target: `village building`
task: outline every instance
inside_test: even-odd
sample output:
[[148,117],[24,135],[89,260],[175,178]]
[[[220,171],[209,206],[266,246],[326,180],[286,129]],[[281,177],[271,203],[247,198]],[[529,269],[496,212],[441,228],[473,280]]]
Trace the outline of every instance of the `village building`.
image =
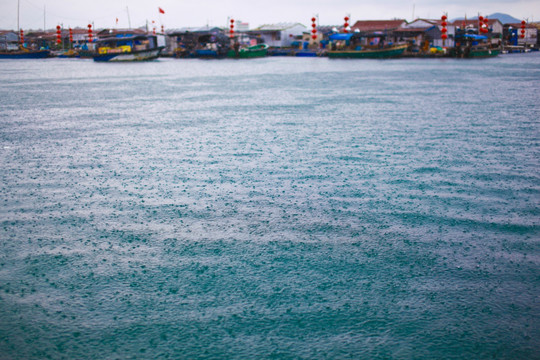
[[[503,33],[504,31],[502,22],[498,19],[488,19],[488,28],[489,32],[484,36],[487,36],[491,44],[498,46],[502,44]],[[465,33],[480,34],[479,29],[480,25],[478,19],[473,19],[467,20],[463,19],[461,20],[455,20],[453,23],[449,24],[455,28],[456,33]]]
[[405,41],[411,44],[411,48],[414,49],[426,50],[431,47],[454,47],[455,27],[449,23],[446,27],[448,38],[443,41],[442,36],[442,20],[424,19],[417,19],[412,22],[405,25],[395,30],[395,34],[399,37],[400,42]]
[[504,25],[503,38],[505,40],[505,44],[512,46],[525,46],[523,45],[533,46],[538,45],[539,38],[538,37],[538,28],[533,24],[526,24],[525,29],[524,38],[521,37],[521,23],[509,23]]
[[394,34],[395,29],[403,28],[408,23],[403,19],[395,19],[393,20],[359,20],[352,26],[350,31],[358,33],[362,36],[361,44],[366,45],[376,45],[380,38],[380,35],[384,35],[387,39],[383,40],[387,43],[397,43],[401,39]]
[[248,31],[247,33],[260,39],[260,42],[264,43],[271,47],[292,47],[293,42],[301,40],[304,32],[306,31],[307,27],[299,23],[278,23],[276,24],[271,24],[263,25],[255,29]]
[[311,29],[306,29],[303,34],[303,41],[308,42],[311,46],[315,46],[320,47],[325,49],[328,44],[330,35],[338,32],[340,25],[321,25],[316,27],[317,33],[316,32],[317,39],[312,39],[312,35]]
[[[454,26],[458,30],[470,29],[478,32],[479,24],[479,19],[471,19],[467,20],[463,19],[461,20],[456,20],[452,23],[448,25]],[[488,19],[488,28],[493,37],[502,36],[503,32],[503,26],[502,22],[498,19]]]
[[12,31],[2,31],[4,30],[0,31],[0,50],[17,50],[19,47],[19,35],[16,33]]

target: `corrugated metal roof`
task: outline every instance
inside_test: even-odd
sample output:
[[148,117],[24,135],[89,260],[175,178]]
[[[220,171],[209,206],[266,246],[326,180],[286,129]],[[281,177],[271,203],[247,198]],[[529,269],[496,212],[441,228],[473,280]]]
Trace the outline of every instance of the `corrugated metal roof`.
[[298,23],[277,23],[275,24],[268,24],[262,25],[255,29],[255,30],[262,31],[281,31],[293,28],[294,27],[298,26],[307,27],[302,24]]
[[165,32],[169,35],[173,34],[192,33],[202,33],[214,31],[222,31],[222,29],[218,27],[203,26],[201,27],[186,27],[174,29],[170,29]]

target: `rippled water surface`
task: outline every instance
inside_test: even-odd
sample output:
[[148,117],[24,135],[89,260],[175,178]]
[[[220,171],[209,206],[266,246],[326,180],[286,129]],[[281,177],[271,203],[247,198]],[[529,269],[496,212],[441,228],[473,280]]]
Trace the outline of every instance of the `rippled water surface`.
[[98,64],[88,60],[54,59],[0,62],[0,359],[193,359],[198,358],[257,359],[268,358],[343,359],[540,358],[540,55],[518,54],[476,61],[440,60],[342,61],[323,58],[276,58],[212,61],[163,59],[150,63]]

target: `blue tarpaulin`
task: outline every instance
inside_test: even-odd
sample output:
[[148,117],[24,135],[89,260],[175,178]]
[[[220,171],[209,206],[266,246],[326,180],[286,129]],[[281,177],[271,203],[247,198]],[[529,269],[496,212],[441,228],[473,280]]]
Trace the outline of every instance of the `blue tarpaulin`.
[[344,33],[337,33],[339,34],[334,34],[329,36],[329,39],[332,40],[350,40],[353,35],[354,34]]
[[484,40],[488,39],[487,36],[472,34],[465,34],[461,37],[476,40]]

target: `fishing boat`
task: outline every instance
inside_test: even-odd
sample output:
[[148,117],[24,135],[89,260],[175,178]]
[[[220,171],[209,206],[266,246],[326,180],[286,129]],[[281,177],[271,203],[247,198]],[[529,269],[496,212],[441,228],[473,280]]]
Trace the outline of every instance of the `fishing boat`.
[[227,53],[229,58],[241,58],[239,59],[252,58],[264,57],[268,55],[267,54],[269,46],[266,44],[259,44],[251,46],[244,48],[231,50]]
[[329,37],[331,49],[327,51],[327,56],[330,58],[343,58],[366,59],[383,59],[401,57],[409,45],[403,44],[385,44],[383,40],[385,36],[384,34],[372,34],[368,36],[371,38],[378,38],[376,44],[362,45],[361,41],[363,37],[369,37],[365,35],[363,36],[357,33],[348,33],[344,34],[334,34]]
[[0,59],[41,59],[45,58],[50,57],[50,50],[28,50],[24,48],[20,50],[8,51],[10,50],[4,51],[0,51]]
[[172,30],[167,33],[173,49],[173,56],[179,58],[221,59],[228,56],[231,41],[229,37],[224,34],[221,28],[205,26],[197,28],[184,28]]
[[17,23],[18,33],[16,34],[10,31],[0,33],[1,46],[0,47],[0,59],[40,59],[50,57],[50,51],[42,49],[28,49],[21,38],[24,32],[20,28],[19,24],[20,4],[20,0],[17,2]]
[[218,33],[211,33],[209,34],[200,35],[197,40],[197,45],[195,49],[191,55],[193,57],[205,59],[214,59],[223,58],[227,57],[229,51],[230,45],[230,41],[228,37],[222,34]]
[[456,45],[454,51],[456,57],[461,58],[483,58],[494,57],[500,55],[501,49],[497,47],[492,47],[487,36],[474,34],[457,34],[455,40],[456,38]]
[[135,35],[116,34],[116,36],[103,38],[95,42],[94,46],[95,50],[93,57],[94,61],[103,62],[141,61],[152,60],[158,58],[165,45],[165,38],[161,35],[149,35],[145,34]]
[[393,45],[382,48],[372,49],[366,48],[368,49],[363,48],[352,50],[332,50],[327,52],[328,58],[338,58],[375,59],[379,59],[394,58],[402,56],[402,55],[409,45]]

